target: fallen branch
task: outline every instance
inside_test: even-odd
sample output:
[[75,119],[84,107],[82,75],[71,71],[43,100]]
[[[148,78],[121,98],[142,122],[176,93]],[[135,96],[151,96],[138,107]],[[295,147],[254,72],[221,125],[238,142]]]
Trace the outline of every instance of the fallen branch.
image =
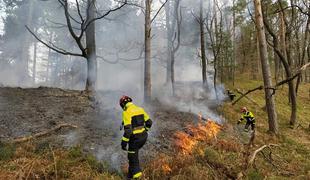
[[[286,79],[279,82],[273,87],[265,87],[266,88],[273,90],[272,95],[274,95],[278,87],[291,81],[298,77],[300,74],[308,68],[309,65],[310,67],[310,63],[306,63],[308,64],[303,65],[294,75]],[[244,97],[248,94],[257,90],[262,90],[264,87],[265,86],[261,85],[253,89],[249,90],[243,95],[241,96],[236,100],[231,104],[234,105]]]
[[269,156],[268,158],[262,150],[261,152],[265,160],[269,162],[273,167],[277,169],[278,172],[278,168],[273,162],[272,155],[272,151],[270,151]]
[[[259,106],[259,104],[251,98],[247,96],[244,97],[246,98],[256,105]],[[242,90],[236,89],[235,89],[239,94],[244,95],[244,92],[240,91]]]
[[35,138],[41,137],[49,134],[54,131],[56,131],[62,128],[66,127],[73,128],[77,128],[77,126],[69,124],[63,123],[65,124],[60,124],[55,127],[51,129],[46,131],[40,132],[36,134],[28,136],[15,139],[11,142],[16,143],[20,143],[25,142],[31,140]]
[[248,160],[246,162],[246,167],[242,171],[238,173],[235,179],[239,180],[243,179],[243,178],[247,173],[248,169],[252,166],[255,160],[257,154],[266,148],[269,148],[271,151],[271,147],[274,146],[278,147],[280,145],[274,144],[270,144],[268,145],[264,145],[259,148],[252,153],[252,154],[248,156]]
[[280,146],[276,144],[270,144],[268,145],[264,145],[253,152],[249,157],[249,159],[247,163],[247,168],[251,167],[252,166],[254,161],[257,154],[258,153],[262,151],[263,150],[268,147],[269,148],[271,148],[271,146]]
[[260,87],[257,87],[253,89],[249,90],[245,93],[232,103],[232,105],[234,105],[240,100],[248,94],[257,90],[262,90],[263,88],[263,86],[258,86]]

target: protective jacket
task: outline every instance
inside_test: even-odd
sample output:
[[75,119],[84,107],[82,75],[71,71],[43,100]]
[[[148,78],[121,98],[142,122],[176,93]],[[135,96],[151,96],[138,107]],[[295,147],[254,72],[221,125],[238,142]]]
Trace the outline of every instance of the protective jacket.
[[244,113],[243,112],[239,121],[240,122],[244,121],[242,120],[250,121],[254,121],[255,119],[253,113],[249,111],[248,111]]
[[122,115],[124,128],[124,134],[122,140],[126,142],[129,142],[131,136],[133,135],[140,134],[150,129],[152,125],[152,122],[149,116],[144,110],[143,108],[139,107],[134,104],[130,102],[128,103],[127,103]]
[[250,125],[253,131],[255,128],[255,118],[252,112],[248,111],[247,111],[243,113],[242,113],[241,117],[238,122],[239,123],[240,123],[244,120],[246,120],[246,122],[245,129],[248,130],[248,128]]
[[[128,158],[129,162],[128,173],[128,178],[139,178],[142,174],[142,172],[139,163],[139,149],[143,147],[143,146],[146,142],[148,136],[147,131],[151,128],[152,124],[152,122],[149,116],[144,110],[143,108],[137,106],[131,102],[128,102],[125,107],[122,115],[124,128],[124,133],[122,139],[122,147],[124,144],[126,148],[128,142],[129,147],[128,148]],[[124,147],[121,148],[125,149]]]

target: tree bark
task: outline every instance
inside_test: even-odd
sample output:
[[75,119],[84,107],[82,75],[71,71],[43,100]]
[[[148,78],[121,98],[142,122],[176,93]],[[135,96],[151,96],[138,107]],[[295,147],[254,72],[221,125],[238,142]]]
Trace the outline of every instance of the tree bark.
[[[88,27],[86,30],[86,47],[87,71],[86,91],[90,92],[94,91],[96,87],[97,73],[96,47],[95,32],[95,22],[92,22]],[[92,19],[96,18],[96,8],[95,6],[96,0],[87,0],[89,9],[87,15],[88,13],[87,21],[91,21]]]
[[[21,62],[19,66],[19,73],[24,73],[22,74],[24,75],[20,76],[19,83],[21,85],[26,84],[24,83],[31,79],[29,79],[29,75],[28,71],[29,65],[29,55],[30,39],[30,35],[27,33],[25,33],[23,42],[22,43],[22,47],[20,57]],[[33,0],[30,0],[27,5],[28,6],[27,10],[28,10],[26,17],[26,25],[31,25],[33,20],[34,4]]]
[[[180,46],[180,29],[181,19],[180,21],[181,11],[179,15],[180,0],[175,0],[174,3],[171,3],[171,0],[168,0],[165,7],[166,15],[167,38],[167,57],[166,80],[166,84],[172,88],[172,94],[174,97],[175,93],[175,66],[174,68],[175,62],[175,55],[178,50]],[[177,43],[174,42],[177,40]]]
[[[231,70],[233,71],[231,72],[232,78],[231,76],[232,80],[232,84],[234,88],[235,84],[235,73],[236,57],[236,14],[234,9],[233,11],[233,39],[232,44],[233,50],[232,65]],[[233,8],[235,8],[235,0],[233,0]]]
[[[308,38],[308,37],[310,29],[310,17],[307,18],[307,22],[306,26],[304,39],[302,47],[301,60],[300,64],[299,65],[301,66],[307,62],[305,62],[306,54],[307,45],[309,49]],[[297,94],[302,77],[302,73],[298,78],[297,81],[295,91],[296,89],[296,94]],[[308,78],[306,76],[306,72],[305,74],[305,78],[304,79]],[[310,9],[308,11],[310,14]],[[310,57],[307,58],[310,59]]]
[[206,60],[205,43],[205,39],[204,24],[203,9],[204,5],[203,4],[203,0],[200,0],[200,15],[199,19],[200,31],[201,50],[201,55],[202,71],[202,75],[203,85],[206,89],[207,85],[207,77],[206,73],[207,69]]
[[145,51],[144,78],[144,101],[148,103],[149,102],[151,101],[151,8],[152,0],[145,0]]
[[267,45],[264,26],[263,18],[262,14],[261,1],[259,0],[254,0],[255,12],[257,31],[258,38],[259,44],[259,49],[262,68],[264,82],[266,107],[268,115],[269,130],[271,133],[278,134],[278,127],[277,116],[275,106],[274,98],[272,95],[272,89],[268,89],[272,87],[272,80],[268,58]]
[[169,0],[168,1],[165,6],[166,21],[167,35],[167,60],[166,77],[166,83],[168,86],[171,80],[171,60],[172,54],[171,56],[172,50],[172,41],[173,35],[171,25],[171,15],[170,17],[171,1]]

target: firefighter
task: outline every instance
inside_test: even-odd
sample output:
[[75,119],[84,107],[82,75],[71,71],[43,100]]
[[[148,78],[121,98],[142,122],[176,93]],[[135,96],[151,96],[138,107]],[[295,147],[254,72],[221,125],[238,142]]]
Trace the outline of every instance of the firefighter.
[[227,94],[231,101],[233,101],[236,96],[233,92],[228,89],[227,90]]
[[243,107],[241,110],[242,114],[240,120],[239,118],[238,124],[239,124],[244,120],[246,120],[245,131],[248,132],[248,129],[250,125],[251,127],[251,128],[254,132],[255,126],[255,118],[252,112],[248,111],[246,107]]
[[129,163],[128,172],[128,179],[137,179],[142,176],[142,172],[139,163],[139,149],[143,147],[147,140],[148,135],[147,132],[152,126],[152,122],[148,114],[144,110],[143,108],[139,107],[132,103],[132,99],[127,96],[122,96],[120,100],[120,105],[123,110],[122,117],[122,121],[124,128],[124,133],[122,138],[121,145],[122,149],[128,152],[128,159]]

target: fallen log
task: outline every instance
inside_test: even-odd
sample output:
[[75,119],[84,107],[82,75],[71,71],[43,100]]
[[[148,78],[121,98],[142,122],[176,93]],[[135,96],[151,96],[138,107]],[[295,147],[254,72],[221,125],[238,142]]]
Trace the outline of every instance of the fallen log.
[[251,167],[252,166],[254,161],[257,154],[258,153],[262,151],[263,150],[268,147],[269,148],[271,148],[271,146],[280,146],[276,144],[270,144],[268,145],[264,145],[259,148],[252,153],[249,157],[249,159],[247,163],[247,168]]
[[[259,105],[256,101],[251,98],[247,96],[244,97],[246,98],[256,105],[259,106]],[[239,89],[235,89],[239,94],[243,95],[246,94]]]
[[55,131],[60,130],[60,129],[65,127],[72,128],[77,128],[77,126],[75,125],[73,125],[65,123],[64,124],[60,124],[53,128],[42,132],[37,133],[33,135],[22,137],[18,138],[13,140],[12,143],[20,143],[32,140],[32,139],[41,137],[49,134]]
[[277,83],[274,87],[265,87],[262,85],[259,86],[253,89],[249,90],[232,103],[232,105],[234,105],[240,100],[244,97],[246,97],[246,95],[257,90],[263,90],[264,88],[269,89],[271,89],[273,91],[271,95],[271,96],[275,94],[278,87],[283,85],[295,79],[296,78],[304,71],[310,66],[310,63],[306,63],[308,64],[303,65],[294,75],[287,78],[288,79],[282,80],[283,81]]
[[240,100],[248,94],[257,90],[262,90],[263,88],[263,86],[258,86],[260,87],[257,87],[253,89],[249,90],[245,93],[232,103],[232,105],[234,105]]
[[247,172],[253,164],[255,160],[257,154],[266,148],[269,148],[271,151],[271,147],[274,146],[278,147],[280,145],[274,144],[267,144],[269,145],[264,145],[257,149],[251,154],[248,157],[247,155],[247,159],[244,170],[243,170],[237,174],[237,175],[236,179],[239,180],[243,179],[243,178],[247,173]]

